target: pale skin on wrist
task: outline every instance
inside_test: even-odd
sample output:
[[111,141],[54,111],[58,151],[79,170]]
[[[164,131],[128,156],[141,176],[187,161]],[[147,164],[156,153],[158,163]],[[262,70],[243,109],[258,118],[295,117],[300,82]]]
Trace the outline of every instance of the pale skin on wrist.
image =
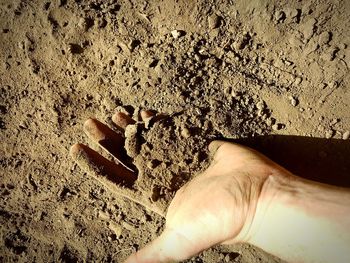
[[272,176],[265,182],[266,191],[262,191],[256,211],[255,216],[247,237],[247,242],[259,247],[270,253],[290,262],[350,262],[350,195],[349,190],[309,181],[295,176],[288,177],[282,176]]
[[[238,208],[237,203],[250,204],[250,206],[241,206],[230,222],[232,226],[239,225],[235,218],[245,218],[244,222],[238,232],[220,244],[249,243],[256,246],[289,262],[350,262],[350,226],[349,221],[350,209],[350,191],[346,189],[325,185],[299,178],[251,149],[237,147],[226,144],[219,149],[223,156],[217,156],[218,164],[214,163],[201,177],[205,176],[215,170],[221,170],[225,175],[227,170],[236,179],[231,182],[224,183],[220,186],[220,193],[231,185],[233,198],[220,197],[222,202],[229,201],[231,206]],[[177,258],[179,251],[187,251],[189,243],[181,249],[173,244],[185,244],[184,240],[180,242],[175,241],[182,237],[177,237],[162,239],[163,235],[152,246],[148,246],[128,262],[171,262],[166,258],[152,253],[166,254],[171,259]],[[232,165],[221,166],[222,162],[228,164],[234,155],[238,169],[232,169]],[[208,226],[217,231],[231,228],[221,224]],[[202,237],[195,240],[211,240],[204,232],[202,227]],[[183,259],[196,254],[192,251],[182,258]],[[221,207],[220,210],[230,210],[230,207]],[[187,236],[192,236],[191,232],[187,232]],[[220,217],[225,218],[224,212]],[[160,261],[153,261],[156,257]],[[221,242],[212,242],[213,245]],[[214,190],[209,195],[213,196]],[[254,206],[254,200],[258,201]],[[149,256],[149,260],[143,260]]]

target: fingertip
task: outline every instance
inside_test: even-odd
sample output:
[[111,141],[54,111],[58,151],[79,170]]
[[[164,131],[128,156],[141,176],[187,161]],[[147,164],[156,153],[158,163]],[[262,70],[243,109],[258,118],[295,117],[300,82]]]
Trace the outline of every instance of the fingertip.
[[108,132],[108,131],[105,130],[109,129],[102,123],[96,119],[92,118],[89,118],[84,122],[83,129],[86,134],[87,135],[92,139],[97,142],[105,137]]
[[94,141],[94,142],[99,143],[100,141],[112,136],[111,134],[112,134],[110,130],[106,125],[95,119],[91,118],[89,118],[89,119],[85,121],[83,128],[84,131],[87,136]]
[[126,114],[122,112],[117,112],[112,116],[112,120],[119,128],[124,129],[130,124],[134,124],[135,122],[131,117]]
[[83,125],[84,130],[88,130],[92,127],[96,126],[96,124],[97,120],[93,118],[90,118],[86,120]]
[[156,114],[150,110],[141,110],[140,115],[140,116],[143,122],[144,121],[145,121],[150,118],[154,116]]
[[72,145],[69,152],[70,156],[75,160],[79,154],[81,154],[82,150],[83,152],[84,150],[85,145],[80,143],[75,143],[77,144]]

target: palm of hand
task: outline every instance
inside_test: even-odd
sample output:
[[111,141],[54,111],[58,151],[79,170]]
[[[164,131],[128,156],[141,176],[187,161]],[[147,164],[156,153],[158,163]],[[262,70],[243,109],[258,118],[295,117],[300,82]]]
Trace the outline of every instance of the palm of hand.
[[263,156],[250,149],[227,142],[214,141],[209,147],[212,153],[216,151],[212,165],[202,174],[198,176],[178,191],[168,209],[166,220],[166,227],[162,235],[145,248],[129,258],[127,262],[166,262],[170,260],[184,260],[216,244],[241,242],[245,239],[257,205],[261,190],[267,177],[274,172],[275,165]]

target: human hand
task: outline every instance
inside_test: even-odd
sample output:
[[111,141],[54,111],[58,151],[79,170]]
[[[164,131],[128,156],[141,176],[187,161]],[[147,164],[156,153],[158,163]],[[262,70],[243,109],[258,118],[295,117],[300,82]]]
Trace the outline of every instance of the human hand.
[[208,248],[218,244],[230,244],[240,242],[248,242],[251,236],[250,227],[253,223],[255,213],[258,209],[265,210],[274,195],[271,186],[271,178],[283,176],[288,177],[290,173],[262,155],[251,149],[231,143],[220,141],[214,141],[209,146],[209,150],[214,156],[212,163],[206,171],[196,177],[177,192],[168,209],[166,217],[166,227],[161,236],[127,259],[126,263],[138,263],[180,261],[191,257]]
[[[208,147],[213,156],[213,160],[209,168],[181,188],[176,194],[167,211],[165,229],[161,236],[129,258],[127,262],[136,262],[140,263],[153,262],[167,262],[171,260],[184,260],[216,244],[228,244],[239,242],[249,241],[250,235],[249,231],[257,208],[264,198],[269,195],[267,179],[272,176],[288,173],[276,164],[253,150],[236,144],[220,141],[214,141]],[[81,168],[90,174],[113,191],[156,212],[164,217],[167,205],[150,203],[150,198],[134,188],[137,176],[124,149],[124,138],[100,122],[94,119],[90,119],[84,123],[84,130],[90,139],[115,157],[116,162],[110,161],[83,144],[74,144],[71,149],[71,155]],[[125,130],[136,122],[125,114],[118,112],[111,118],[120,130]],[[148,111],[142,111],[141,116],[144,122],[153,117],[152,113]]]

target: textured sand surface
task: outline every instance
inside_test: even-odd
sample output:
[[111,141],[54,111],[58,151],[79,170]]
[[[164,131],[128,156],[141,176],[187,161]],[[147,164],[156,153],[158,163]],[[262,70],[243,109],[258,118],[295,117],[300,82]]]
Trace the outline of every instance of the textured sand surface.
[[[260,150],[301,176],[337,185],[350,186],[350,72],[350,1],[344,0],[269,1],[265,0],[195,1],[87,0],[0,0],[0,166],[0,262],[121,262],[129,255],[160,234],[164,226],[164,219],[152,210],[163,211],[177,189],[208,166],[209,161],[207,143],[217,138],[238,140]],[[110,118],[118,110],[137,117],[141,109],[151,109],[168,115],[163,120],[146,124],[138,123],[126,133],[126,148],[138,170],[138,178],[133,187],[138,190],[140,200],[145,200],[152,206],[148,208],[121,196],[108,182],[96,180],[77,166],[68,155],[70,146],[76,142],[85,143],[102,153],[83,133],[83,122],[92,116],[115,129]],[[254,247],[245,245],[215,247],[186,262],[282,262],[276,258]]]

